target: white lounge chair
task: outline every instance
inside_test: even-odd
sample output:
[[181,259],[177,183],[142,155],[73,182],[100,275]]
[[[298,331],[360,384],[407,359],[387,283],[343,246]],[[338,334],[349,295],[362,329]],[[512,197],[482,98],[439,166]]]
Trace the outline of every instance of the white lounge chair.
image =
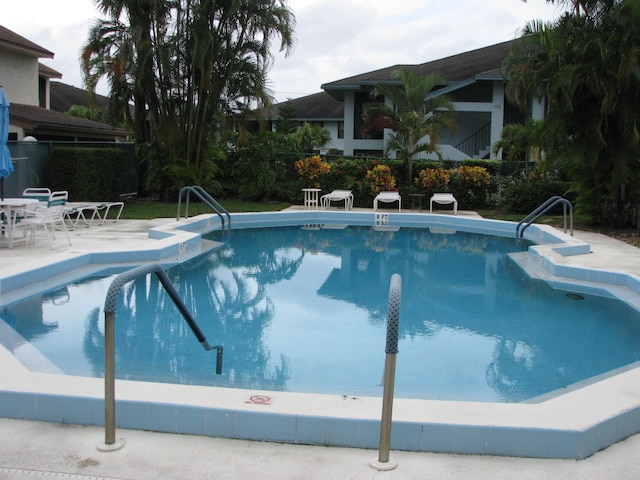
[[401,197],[399,192],[393,191],[381,191],[374,199],[373,206],[373,210],[377,211],[378,206],[378,202],[389,203],[398,202],[398,210],[401,211]]
[[108,218],[111,208],[118,211],[114,219],[114,223],[118,221],[124,207],[124,202],[119,201],[117,202],[66,202],[64,215],[65,219],[69,221],[70,229],[75,230],[80,220],[87,227],[93,225],[94,221],[99,225],[104,224]]
[[433,208],[433,203],[442,204],[453,204],[453,209],[454,215],[457,215],[457,209],[458,203],[453,194],[449,193],[435,193],[430,200],[430,211],[432,214]]
[[345,210],[351,210],[353,207],[354,197],[351,190],[333,190],[331,193],[323,195],[321,198],[321,202],[322,208],[327,209],[331,206],[331,201],[336,202],[345,201]]

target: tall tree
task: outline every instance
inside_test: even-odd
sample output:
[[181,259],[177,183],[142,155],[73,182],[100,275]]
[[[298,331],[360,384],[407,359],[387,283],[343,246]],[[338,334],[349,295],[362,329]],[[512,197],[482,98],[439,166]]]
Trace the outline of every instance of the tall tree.
[[633,0],[580,1],[580,15],[568,11],[555,24],[530,23],[506,60],[504,73],[508,79],[506,92],[508,97],[525,109],[532,97],[544,98],[548,108],[540,136],[547,160],[555,165],[562,165],[568,173],[579,208],[592,215],[594,221],[618,225],[636,224],[640,201],[640,165],[638,153],[640,146],[640,29],[640,3]]
[[149,162],[147,183],[160,192],[175,191],[186,182],[196,182],[206,187],[215,173],[216,142],[224,131],[229,116],[241,114],[257,103],[262,103],[268,100],[267,74],[273,60],[271,49],[273,38],[281,37],[280,49],[288,52],[293,45],[294,16],[282,0],[96,0],[96,4],[107,19],[99,20],[90,33],[82,54],[84,73],[88,87],[94,87],[100,78],[107,77],[114,101],[124,110],[133,101],[135,114],[131,117],[137,141]]
[[278,118],[275,122],[275,132],[283,134],[289,134],[295,132],[299,125],[299,122],[295,120],[297,112],[290,98],[288,100],[279,107],[278,114]]
[[438,86],[447,83],[439,74],[420,78],[410,70],[403,68],[394,73],[402,84],[378,84],[372,92],[372,97],[385,99],[368,106],[366,113],[369,128],[388,128],[394,131],[386,147],[386,152],[394,151],[403,160],[408,183],[413,181],[413,161],[415,156],[421,152],[432,153],[437,151],[437,146],[442,136],[442,131],[445,127],[452,131],[456,128],[454,109],[451,99],[446,95],[434,95],[433,90]]

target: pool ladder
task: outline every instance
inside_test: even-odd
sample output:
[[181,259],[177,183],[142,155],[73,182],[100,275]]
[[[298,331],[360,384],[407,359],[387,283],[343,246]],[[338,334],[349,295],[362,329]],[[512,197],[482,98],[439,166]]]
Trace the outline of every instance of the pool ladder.
[[116,444],[115,433],[115,315],[117,300],[122,287],[133,280],[151,273],[155,273],[164,288],[204,349],[208,351],[215,349],[217,353],[216,362],[216,374],[222,374],[223,347],[221,345],[211,346],[178,294],[163,268],[157,264],[148,264],[132,269],[117,276],[111,283],[106,296],[104,309],[105,315],[104,352],[105,404],[105,442],[97,447],[102,451],[116,451],[125,445],[121,442]]
[[562,204],[563,208],[564,233],[567,233],[567,209],[569,210],[570,230],[570,235],[573,236],[573,208],[572,203],[560,196],[553,196],[543,203],[523,219],[523,220],[519,222],[516,228],[516,238],[523,238],[524,232],[529,226],[539,218],[557,205]]
[[[199,186],[195,185],[184,187],[180,190],[179,195],[176,220],[180,220],[180,217],[182,198],[185,197],[185,219],[188,218],[188,213],[190,196],[192,193],[210,208],[220,218],[223,232],[225,228],[225,226],[228,233],[231,227],[231,218],[229,212],[204,189]],[[227,221],[225,224],[225,217]]]

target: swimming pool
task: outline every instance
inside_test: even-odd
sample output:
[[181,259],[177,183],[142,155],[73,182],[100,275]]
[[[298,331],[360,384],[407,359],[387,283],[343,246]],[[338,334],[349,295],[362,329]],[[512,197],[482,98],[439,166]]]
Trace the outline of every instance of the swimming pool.
[[[640,360],[640,315],[619,300],[555,289],[540,280],[533,280],[508,258],[510,253],[526,251],[530,243],[511,238],[440,229],[409,228],[377,230],[369,226],[330,225],[300,226],[236,230],[222,246],[166,271],[207,337],[225,348],[223,375],[214,375],[216,357],[200,347],[155,276],[140,278],[124,287],[118,301],[116,331],[116,371],[121,379],[235,388],[376,397],[382,396],[383,350],[389,278],[394,273],[400,274],[404,285],[401,309],[400,340],[395,389],[398,398],[503,402],[527,402]],[[0,339],[32,372],[43,368],[40,355],[32,359],[19,348],[27,342],[64,374],[101,377],[104,370],[103,303],[115,275],[96,275],[81,279],[3,308],[0,313],[18,335]],[[210,240],[217,241],[221,235],[211,235]]]
[[[402,399],[395,399],[392,449],[568,458],[581,458],[638,431],[640,417],[636,391],[638,369],[632,368],[536,404],[510,404]],[[296,394],[288,392],[252,391],[131,381],[118,381],[118,426],[173,432],[190,433],[286,442],[375,448],[379,437],[380,399],[356,396]],[[11,356],[2,351],[0,414],[4,416],[100,425],[102,421],[101,381],[95,379],[29,372]],[[418,226],[513,235],[515,225],[503,222],[414,214],[392,214],[380,219],[370,213],[293,212],[280,215],[239,215],[232,218],[235,226],[261,226],[304,222],[310,225],[332,224],[346,219],[353,224],[369,225],[379,220],[387,226]],[[621,288],[623,275],[598,272],[598,284],[588,280],[594,272],[564,265],[554,256],[588,251],[588,246],[545,227],[530,227],[529,238],[545,245],[529,249],[525,268],[550,283],[569,283],[580,291],[615,291]],[[208,230],[212,220],[197,219],[179,229]],[[637,293],[637,285],[627,278],[624,288]],[[149,234],[164,239],[172,234],[164,230]],[[184,252],[184,243],[181,238],[175,245],[175,252]],[[11,279],[17,284],[28,283],[26,277]],[[10,285],[3,279],[3,294]]]

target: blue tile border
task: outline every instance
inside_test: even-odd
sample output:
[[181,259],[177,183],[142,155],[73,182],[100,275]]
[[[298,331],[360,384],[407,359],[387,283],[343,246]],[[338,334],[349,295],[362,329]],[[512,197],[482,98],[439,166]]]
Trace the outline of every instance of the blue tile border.
[[550,458],[550,436],[551,432],[548,430],[537,428],[522,428],[518,430],[517,453],[518,456],[523,456],[539,458]]
[[[121,401],[116,404],[117,428],[148,430],[171,433],[287,443],[375,449],[379,448],[381,421],[274,413],[269,412],[228,410],[176,405],[157,402]],[[640,431],[640,408],[634,408],[580,430],[545,428],[527,428],[490,425],[462,425],[403,421],[393,422],[391,430],[391,449],[404,451],[512,456],[539,458],[574,459],[586,458],[599,451]],[[104,426],[102,399],[45,394],[47,395],[0,391],[0,417],[97,426]]]
[[204,409],[192,406],[188,406],[178,405],[176,408],[176,432],[193,435],[206,435],[206,414]]
[[329,443],[327,431],[328,429],[328,419],[324,417],[302,416],[297,418],[297,425],[295,443],[313,445],[328,445]]
[[235,422],[236,412],[218,409],[205,409],[205,429],[206,435],[227,438],[236,438],[236,426]]
[[246,412],[236,411],[236,426],[235,437],[241,439],[260,441],[266,441],[267,417],[266,413],[258,412]]

